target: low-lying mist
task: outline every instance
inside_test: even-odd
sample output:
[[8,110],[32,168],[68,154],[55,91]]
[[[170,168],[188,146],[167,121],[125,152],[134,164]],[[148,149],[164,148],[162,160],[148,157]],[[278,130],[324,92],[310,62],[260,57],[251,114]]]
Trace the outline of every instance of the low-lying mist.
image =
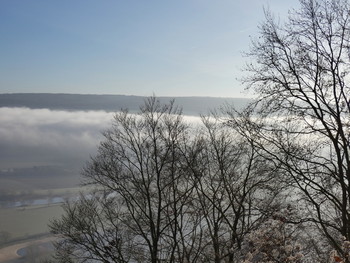
[[110,126],[113,115],[111,112],[99,111],[62,111],[43,109],[15,108],[0,108],[0,149],[0,170],[22,167],[48,165],[62,165],[80,167],[96,150],[98,144],[102,136],[101,132]]
[[[55,165],[70,168],[80,169],[84,164],[96,151],[99,143],[102,138],[102,132],[110,127],[114,114],[113,112],[99,111],[72,111],[41,109],[15,108],[0,107],[0,170],[37,166]],[[184,116],[189,122],[198,121],[200,117],[188,116]]]

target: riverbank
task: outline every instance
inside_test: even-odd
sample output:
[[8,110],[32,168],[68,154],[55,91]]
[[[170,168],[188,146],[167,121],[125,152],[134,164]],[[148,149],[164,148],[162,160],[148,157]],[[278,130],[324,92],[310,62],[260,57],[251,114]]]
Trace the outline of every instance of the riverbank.
[[[0,263],[6,263],[10,261],[12,262],[16,262],[16,260],[20,260],[22,258],[21,257],[18,253],[19,250],[26,248],[34,247],[37,248],[43,248],[47,247],[47,244],[51,244],[55,239],[55,237],[51,235],[50,235],[36,239],[29,239],[6,247],[0,248]],[[45,251],[38,249],[38,252],[45,254],[46,251]]]

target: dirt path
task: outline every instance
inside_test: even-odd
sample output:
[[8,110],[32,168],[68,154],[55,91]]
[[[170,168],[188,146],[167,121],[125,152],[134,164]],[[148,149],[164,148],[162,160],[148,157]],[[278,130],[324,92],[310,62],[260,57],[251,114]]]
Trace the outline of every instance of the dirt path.
[[35,240],[28,241],[16,244],[6,247],[0,249],[0,263],[5,262],[11,260],[20,258],[20,257],[17,253],[18,250],[22,248],[24,248],[30,245],[36,244],[36,245],[45,243],[50,242],[55,240],[55,238],[53,237],[48,237],[44,238]]

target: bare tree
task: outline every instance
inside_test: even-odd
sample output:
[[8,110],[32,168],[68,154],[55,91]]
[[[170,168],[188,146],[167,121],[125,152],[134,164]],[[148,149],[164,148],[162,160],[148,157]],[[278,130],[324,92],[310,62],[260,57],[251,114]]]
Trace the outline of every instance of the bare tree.
[[304,221],[312,222],[336,250],[342,254],[342,236],[350,241],[350,148],[349,144],[350,132],[350,94],[349,81],[350,59],[350,3],[346,0],[300,0],[301,7],[297,10],[292,10],[286,23],[278,23],[271,13],[266,12],[266,20],[260,27],[260,36],[252,42],[252,47],[248,55],[253,61],[247,68],[250,73],[245,80],[251,89],[255,90],[259,96],[254,107],[239,116],[231,111],[231,126],[241,126],[240,133],[251,136],[255,146],[263,150],[266,158],[273,161],[278,169],[288,175],[287,182],[295,187],[295,200],[300,197],[300,209],[305,211]]
[[203,117],[200,125],[191,127],[184,121],[180,111],[171,103],[162,105],[155,97],[147,99],[139,114],[132,114],[125,111],[116,114],[111,128],[104,133],[105,139],[101,142],[97,155],[90,160],[83,172],[84,184],[91,186],[93,191],[81,195],[80,200],[67,202],[64,206],[65,213],[61,218],[52,221],[50,230],[62,238],[56,244],[57,251],[56,258],[61,262],[164,262],[184,263],[207,262],[237,262],[244,237],[258,226],[269,215],[265,212],[278,192],[269,183],[275,178],[277,170],[258,154],[256,147],[237,132],[233,132],[217,118]]
[[237,262],[243,238],[265,220],[270,204],[281,190],[270,186],[276,175],[274,170],[265,159],[261,158],[255,149],[254,145],[225,125],[217,116],[202,117],[202,126],[195,144],[196,160],[190,160],[189,165],[191,169],[191,179],[193,183],[193,202],[202,216],[202,228],[205,233],[203,238],[202,261],[219,263],[220,262]]
[[139,114],[131,114],[126,111],[116,113],[112,128],[104,133],[105,140],[101,143],[97,154],[86,167],[83,174],[85,184],[96,187],[95,193],[91,196],[82,197],[80,201],[75,203],[68,203],[65,208],[66,215],[51,224],[52,232],[63,235],[63,241],[59,243],[58,250],[74,251],[75,259],[81,261],[93,259],[105,262],[161,262],[165,260],[169,262],[183,262],[196,254],[191,249],[191,256],[188,246],[192,244],[189,240],[188,236],[196,231],[196,224],[188,223],[193,217],[185,216],[189,209],[188,206],[191,189],[186,176],[186,168],[183,161],[183,152],[179,147],[189,142],[187,128],[182,119],[181,111],[171,103],[163,105],[153,96],[146,101]]
[[138,245],[135,239],[135,235],[129,230],[123,227],[122,222],[121,213],[122,207],[118,199],[105,197],[99,192],[91,192],[88,196],[82,195],[78,201],[74,202],[69,202],[64,205],[64,214],[60,220],[53,220],[50,226],[53,233],[59,234],[60,240],[55,243],[56,249],[56,257],[59,262],[87,262],[91,261],[110,262],[128,262],[132,257],[137,262],[142,262],[142,250],[137,253],[133,249]]

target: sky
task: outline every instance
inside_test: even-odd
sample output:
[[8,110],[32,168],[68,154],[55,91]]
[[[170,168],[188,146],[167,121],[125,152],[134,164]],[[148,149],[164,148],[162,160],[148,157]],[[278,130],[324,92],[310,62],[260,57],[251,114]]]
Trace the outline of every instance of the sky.
[[252,95],[244,91],[244,87],[239,80],[243,75],[242,69],[246,60],[241,54],[248,50],[251,39],[258,36],[258,24],[264,20],[264,7],[269,9],[283,20],[288,15],[288,10],[299,6],[298,0],[285,1],[277,0],[88,0],[33,0],[29,1],[11,0],[0,0],[0,93],[62,93],[103,94],[177,96],[248,97]]

